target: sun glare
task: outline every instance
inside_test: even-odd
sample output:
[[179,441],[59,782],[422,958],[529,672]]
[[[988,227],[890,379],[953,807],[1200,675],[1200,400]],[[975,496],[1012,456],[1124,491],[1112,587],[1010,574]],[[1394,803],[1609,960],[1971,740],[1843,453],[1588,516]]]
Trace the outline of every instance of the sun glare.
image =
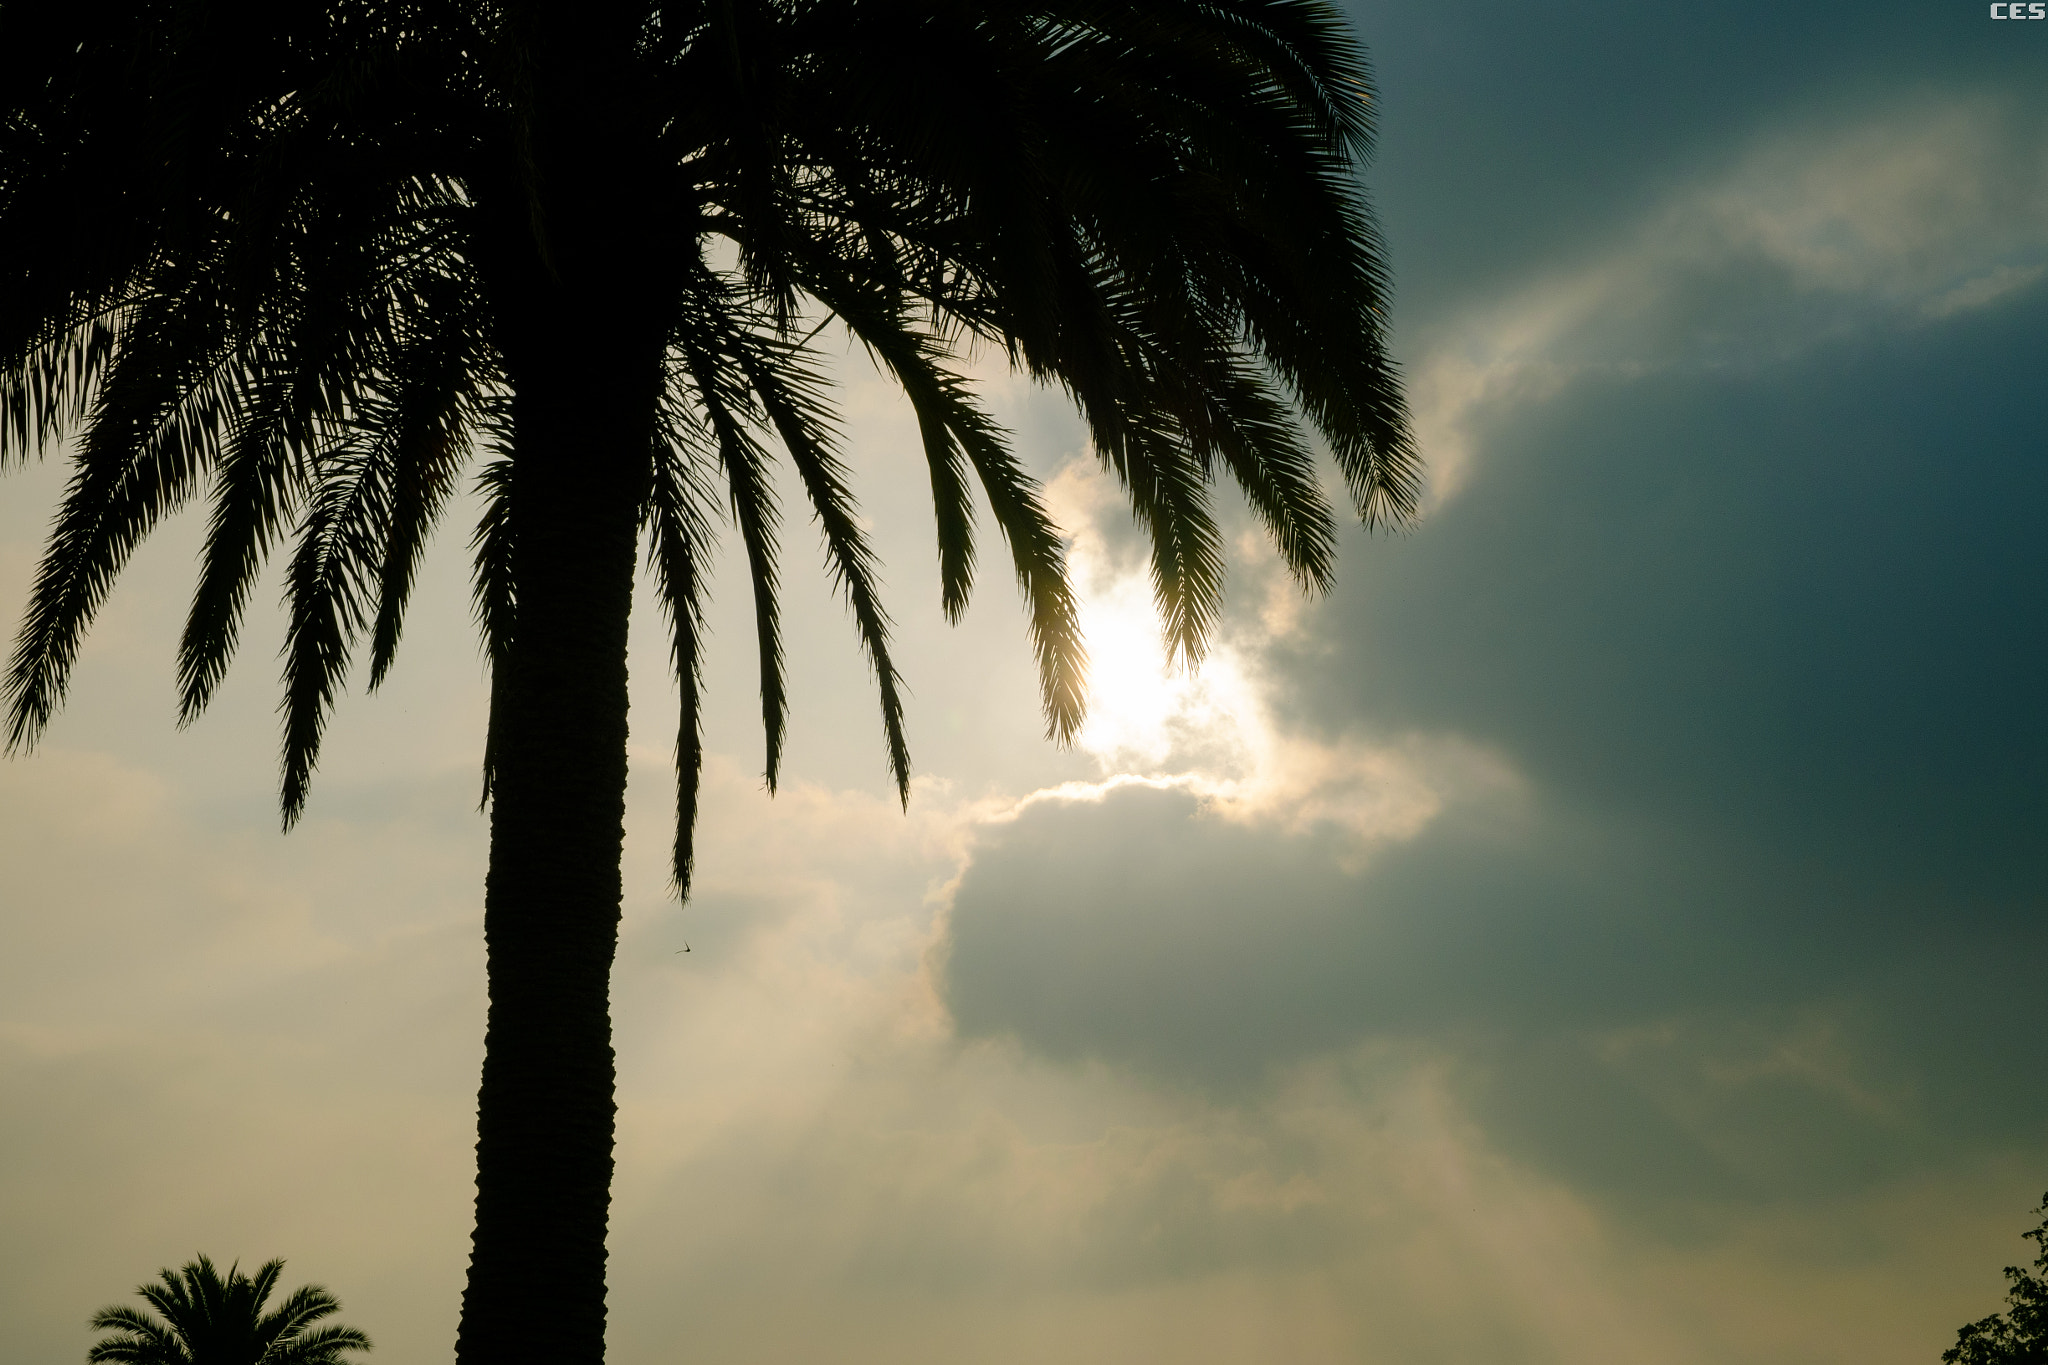
[[1076,744],[1099,763],[1105,776],[1164,777],[1167,766],[1199,771],[1212,780],[1242,778],[1260,766],[1266,728],[1262,698],[1244,658],[1226,641],[1216,642],[1198,668],[1169,667],[1157,607],[1143,562],[1120,562],[1100,529],[1100,517],[1117,504],[1115,488],[1099,470],[1075,460],[1051,480],[1047,490],[1056,518],[1070,531],[1069,570],[1079,599],[1081,623],[1089,655],[1087,717]]
[[1173,758],[1198,760],[1202,766],[1241,771],[1252,758],[1260,723],[1258,699],[1240,659],[1227,646],[1215,649],[1198,669],[1168,666],[1150,586],[1141,574],[1118,577],[1090,573],[1083,591],[1082,621],[1090,652],[1089,716],[1077,742],[1112,774],[1135,769],[1151,775]]
[[1158,612],[1143,561],[1117,555],[1101,529],[1115,490],[1099,472],[1076,461],[1048,482],[1049,501],[1071,536],[1069,563],[1090,658],[1088,716],[1076,742],[1101,768],[1099,782],[1065,784],[1028,796],[1015,810],[1041,798],[1093,800],[1130,784],[1181,789],[1200,798],[1205,809],[1222,818],[1268,822],[1299,831],[1322,826],[1343,832],[1359,850],[1414,837],[1452,800],[1497,798],[1519,790],[1519,779],[1502,757],[1452,734],[1348,735],[1326,740],[1292,732],[1275,717],[1260,663],[1266,645],[1299,629],[1300,599],[1284,582],[1260,611],[1240,622],[1238,634],[1216,641],[1198,668],[1168,667]]

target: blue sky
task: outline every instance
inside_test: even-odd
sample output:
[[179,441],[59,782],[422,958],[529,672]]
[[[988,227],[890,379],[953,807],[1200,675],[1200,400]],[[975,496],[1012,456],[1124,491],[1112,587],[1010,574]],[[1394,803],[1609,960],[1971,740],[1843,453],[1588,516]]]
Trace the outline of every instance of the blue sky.
[[[2048,733],[2035,702],[2048,652],[2048,405],[2048,28],[1943,4],[1356,6],[1378,72],[1382,151],[1369,176],[1396,275],[1395,337],[1433,474],[1425,516],[1400,535],[1349,535],[1335,592],[1305,603],[1242,523],[1221,647],[1196,678],[1159,672],[1137,542],[1059,402],[980,367],[1072,536],[1098,670],[1092,727],[1065,753],[1040,739],[1021,613],[992,576],[959,630],[941,624],[912,424],[856,356],[844,370],[848,441],[901,621],[920,785],[898,814],[853,637],[820,572],[793,563],[791,775],[772,803],[762,791],[738,582],[716,597],[701,892],[679,908],[662,886],[672,708],[653,614],[637,623],[627,918],[617,983],[623,1110],[612,1264],[613,1359],[1242,1362],[1931,1363],[1962,1322],[1991,1311],[2048,1171],[2048,1095],[2038,1082],[2048,956]],[[446,1356],[466,1245],[469,1141],[481,1024],[481,673],[464,600],[461,534],[443,536],[386,691],[345,700],[304,827],[275,833],[273,669],[261,625],[209,717],[175,731],[170,659],[199,530],[189,517],[145,548],[112,600],[46,746],[0,773],[0,1357],[81,1353],[90,1311],[197,1249],[327,1282],[391,1364]],[[0,504],[0,601],[17,611],[61,468],[12,474]]]

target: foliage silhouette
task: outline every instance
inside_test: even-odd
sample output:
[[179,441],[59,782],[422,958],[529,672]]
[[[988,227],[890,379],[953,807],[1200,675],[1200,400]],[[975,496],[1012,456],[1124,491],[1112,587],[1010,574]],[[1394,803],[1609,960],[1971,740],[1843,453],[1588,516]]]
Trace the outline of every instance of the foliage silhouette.
[[135,1291],[156,1311],[155,1315],[123,1305],[108,1306],[93,1315],[92,1329],[110,1332],[89,1348],[88,1362],[116,1365],[349,1365],[348,1352],[371,1350],[370,1339],[358,1329],[337,1325],[314,1326],[340,1309],[340,1303],[320,1285],[305,1285],[289,1294],[275,1309],[264,1313],[264,1305],[277,1286],[284,1262],[274,1258],[249,1277],[231,1265],[225,1279],[204,1254],[177,1271],[161,1270],[161,1283],[144,1283]]
[[2023,1236],[2036,1244],[2038,1251],[2033,1272],[2010,1266],[2003,1271],[2010,1284],[2007,1312],[1990,1316],[1959,1329],[1956,1345],[1942,1354],[1944,1365],[2048,1365],[2048,1193],[2044,1193],[2039,1210],[2043,1221]]
[[836,321],[901,388],[917,418],[934,496],[943,614],[959,618],[977,565],[976,486],[1004,541],[1026,607],[1049,736],[1064,741],[1081,721],[1085,661],[1058,528],[964,371],[976,347],[1070,396],[1152,540],[1152,580],[1171,650],[1196,660],[1220,610],[1224,556],[1209,490],[1227,471],[1306,591],[1329,585],[1336,526],[1304,424],[1322,438],[1367,525],[1410,515],[1420,474],[1386,341],[1387,289],[1379,242],[1355,175],[1372,141],[1367,62],[1333,7],[1318,0],[321,0],[79,0],[0,9],[0,465],[71,439],[73,467],[7,676],[11,746],[33,745],[62,701],[82,635],[134,547],[165,515],[203,495],[211,514],[177,666],[182,719],[200,714],[225,673],[265,557],[288,543],[281,800],[287,827],[302,814],[326,719],[363,645],[372,689],[391,668],[422,547],[470,469],[487,507],[473,539],[475,603],[493,678],[484,774],[492,841],[485,905],[490,1004],[479,1112],[476,1223],[457,1359],[580,1365],[601,1359],[614,1108],[608,981],[617,938],[626,742],[625,639],[640,544],[645,543],[681,689],[674,880],[688,894],[701,752],[697,695],[706,560],[721,512],[737,532],[753,592],[768,785],[780,772],[786,707],[777,590],[783,519],[773,462],[786,457],[876,680],[892,780],[907,801],[909,760],[888,620],[842,459],[817,329]]

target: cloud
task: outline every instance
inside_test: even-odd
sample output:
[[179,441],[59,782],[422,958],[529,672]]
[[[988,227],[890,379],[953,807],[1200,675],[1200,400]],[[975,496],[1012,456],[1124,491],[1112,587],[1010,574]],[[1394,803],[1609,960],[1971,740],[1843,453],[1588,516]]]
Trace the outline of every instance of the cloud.
[[1202,675],[1173,677],[1158,668],[1139,564],[1099,522],[1100,490],[1072,486],[1077,560],[1119,651],[1108,721],[1089,738],[1102,778],[1046,790],[982,834],[957,885],[939,983],[961,1029],[1075,1066],[1114,1065],[1169,1083],[1243,1097],[1294,1065],[1363,1042],[1428,1041],[1453,1059],[1474,1119],[1500,1149],[1635,1218],[1702,1191],[1736,1203],[1874,1188],[1950,1160],[2038,1143],[2043,1104],[2010,1082],[2041,1011],[2018,966],[2041,952],[2040,746],[2029,684],[2048,652],[2037,602],[2040,415],[2023,403],[2041,301],[2024,287],[2048,236],[2040,121],[2015,103],[1928,97],[1759,139],[1651,213],[1590,264],[1555,271],[1440,336],[1419,372],[1446,381],[1478,476],[1410,537],[1352,544],[1346,581],[1325,605],[1250,592]]
[[[1126,798],[1196,810],[1191,794],[1132,786],[1091,805],[1048,797],[993,825],[984,799],[928,786],[907,820],[885,797],[795,782],[771,803],[741,764],[721,759],[706,777],[705,900],[678,908],[660,894],[660,752],[635,763],[633,892],[616,982],[623,1110],[612,1250],[612,1359],[644,1362],[686,1349],[752,1365],[826,1354],[851,1362],[969,1357],[989,1361],[1170,1359],[1216,1365],[1277,1352],[1310,1365],[1388,1358],[1452,1365],[1475,1358],[1673,1365],[1769,1360],[1816,1315],[1849,1324],[1828,1351],[1928,1340],[1975,1304],[1958,1250],[2009,1230],[1976,1214],[2027,1173],[1995,1165],[1823,1209],[1841,1244],[1817,1254],[1808,1221],[1733,1220],[1669,1244],[1616,1227],[1593,1201],[1504,1148],[1475,1116],[1461,1058],[1430,1042],[1343,1044],[1278,1069],[1256,1103],[1221,1101],[1124,1066],[1051,1062],[1005,1040],[956,1037],[928,972],[950,880],[978,845],[1054,815],[1121,814]],[[441,866],[468,810],[469,773],[449,774],[446,789],[336,804],[369,812],[279,840],[262,823],[243,837],[196,822],[163,777],[55,749],[6,771],[11,868],[30,846],[96,853],[88,879],[51,882],[98,919],[74,921],[39,901],[22,918],[77,935],[36,955],[100,946],[99,972],[66,972],[72,1002],[9,993],[12,1018],[106,1018],[105,1032],[0,1041],[10,1247],[9,1339],[59,1355],[84,1341],[83,1315],[192,1249],[291,1258],[292,1272],[327,1282],[397,1361],[444,1353],[459,1289],[479,975],[468,872]],[[1293,852],[1315,843],[1332,880],[1347,836],[1331,825],[1295,833],[1210,812],[1192,830]],[[1615,1044],[1631,1064],[1659,1046],[1700,1049],[1715,1067],[1774,1066],[1774,1051],[1630,1037]],[[1791,1030],[1793,1065],[1831,1066],[1824,1035]],[[1936,1289],[1873,1298],[1871,1268]],[[158,904],[135,899],[126,863],[147,867]],[[1701,1296],[1741,1302],[1741,1312],[1698,1322]],[[220,959],[244,940],[271,946]]]
[[[1142,572],[1092,472],[1057,475],[1100,666],[1097,723],[1070,756],[1037,744],[1028,648],[1013,604],[989,590],[959,634],[942,636],[915,424],[855,383],[851,433],[900,610],[923,770],[906,817],[886,790],[869,687],[824,575],[792,555],[788,636],[799,697],[781,795],[759,789],[744,591],[722,578],[697,897],[667,898],[668,728],[658,621],[639,619],[627,911],[615,987],[622,1120],[612,1248],[612,1360],[842,1361],[1593,1362],[1663,1365],[1925,1360],[1986,1311],[2040,1183],[2045,1100],[2025,1079],[2040,1032],[2041,622],[2038,166],[2020,106],[1932,95],[1755,139],[1641,214],[1585,235],[1451,328],[1429,325],[1415,391],[1440,457],[1466,442],[1466,478],[1412,536],[1352,544],[1333,600],[1312,604],[1249,551],[1215,656],[1197,676],[1164,673]],[[288,840],[274,833],[274,671],[258,649],[201,729],[172,734],[167,673],[195,527],[147,547],[115,598],[50,748],[0,770],[0,1225],[0,1355],[56,1359],[83,1346],[90,1309],[193,1251],[292,1258],[291,1273],[329,1282],[392,1362],[445,1357],[462,1273],[481,1002],[474,766],[482,714],[457,535],[444,539],[392,689],[344,705],[310,820]],[[1576,26],[1507,9],[1416,21],[1525,25],[1476,72],[1560,84],[1519,42],[1537,27],[1593,65],[1633,60],[1647,10]],[[1491,194],[1455,275],[1533,250],[1495,176],[1555,177],[1569,150],[1553,144],[1526,165],[1445,156],[1446,171]],[[59,469],[0,507],[0,601],[19,596]],[[1012,392],[1027,454],[1055,475],[1080,441],[1058,398]],[[1717,106],[1749,71],[1702,59],[1689,29],[1673,47]],[[1463,127],[1525,126],[1481,99]],[[1684,83],[1630,66],[1629,92]]]
[[1991,305],[2030,288],[2048,274],[2048,265],[2017,266],[2002,264],[1987,272],[1967,280],[1944,293],[1922,303],[1922,312],[1931,319],[1943,319]]
[[[1277,896],[1302,885],[1304,837],[1198,812],[1193,795],[1129,782],[1087,802],[1046,796],[991,824],[988,806],[934,800],[922,825],[861,794],[800,787],[768,807],[735,771],[715,771],[712,882],[763,897],[739,933],[702,962],[644,955],[635,945],[664,931],[650,918],[629,930],[619,986],[621,1035],[656,1041],[628,1063],[614,1260],[614,1355],[653,1359],[685,1346],[742,1362],[786,1360],[828,1343],[849,1362],[965,1355],[994,1362],[1132,1357],[1221,1363],[1279,1349],[1300,1361],[1505,1359],[1651,1362],[1768,1361],[1814,1315],[1849,1324],[1816,1358],[1907,1340],[1939,1341],[1953,1298],[1862,1298],[1871,1258],[1911,1274],[1966,1236],[1952,1189],[1893,1185],[1819,1214],[1843,1224],[1840,1246],[1823,1253],[1801,1241],[1806,1223],[1697,1225],[1675,1244],[1615,1225],[1595,1202],[1503,1148],[1474,1114],[1474,1058],[1430,1041],[1338,1044],[1273,1069],[1257,1096],[1220,1099],[1116,1060],[1050,1060],[1042,1047],[949,1030],[922,953],[863,953],[859,944],[932,945],[965,830],[969,905],[977,875],[1011,889],[1014,866],[1075,867],[1088,904],[1017,919],[1017,943],[1072,937],[1075,963],[1094,955],[1135,1006],[1156,1005],[1092,879],[1093,848],[1116,845],[1141,878],[1159,850],[1130,817],[1147,810],[1190,848],[1221,844],[1189,880],[1237,867]],[[1645,1054],[1677,1047],[1729,1090],[1791,1070],[1839,1088],[1825,1028],[1797,1022],[1746,1045],[1708,1030],[1605,1037],[1601,1056],[1663,1076]],[[1180,990],[1215,1007],[1210,1031],[1270,1027],[1214,976],[1177,972]],[[1690,1306],[1722,1293],[1743,1295],[1744,1312],[1703,1324]],[[772,893],[750,874],[761,846],[786,853]],[[1964,1178],[1990,1188],[2018,1171],[1995,1166]],[[1323,875],[1334,878],[1337,833],[1322,832]],[[828,871],[844,858],[867,869],[841,880]],[[1041,989],[1073,982],[1065,971],[1034,978]],[[681,917],[722,915],[716,900]],[[1173,939],[1135,948],[1172,954]]]
[[1630,381],[1669,371],[1743,370],[1787,362],[1820,344],[1871,328],[1908,328],[1999,305],[2031,289],[2048,266],[2048,120],[2005,96],[1924,96],[1854,122],[1771,130],[1716,172],[1674,191],[1586,262],[1556,270],[1465,316],[1437,324],[1411,380],[1411,403],[1430,464],[1430,501],[1439,507],[1475,477],[1475,453],[1488,425],[1555,398],[1570,386],[1601,378]]

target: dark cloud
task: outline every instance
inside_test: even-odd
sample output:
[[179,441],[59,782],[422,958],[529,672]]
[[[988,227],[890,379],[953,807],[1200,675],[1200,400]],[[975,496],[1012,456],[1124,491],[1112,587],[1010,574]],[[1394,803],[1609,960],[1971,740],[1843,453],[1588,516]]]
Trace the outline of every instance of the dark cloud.
[[1535,5],[1489,0],[1443,6],[1354,1],[1346,6],[1372,51],[1381,89],[1382,152],[1371,178],[1397,269],[1397,327],[1410,338],[1428,332],[1445,308],[1493,295],[1525,273],[1600,237],[1669,187],[1720,161],[1746,135],[1833,109],[1892,101],[1904,90],[1981,85],[2024,91],[2039,84],[2040,48],[2023,25],[1990,22],[1984,4],[1906,0],[1884,3],[1645,5],[1616,1]]
[[1848,346],[1748,376],[1677,376],[1622,385],[1590,384],[1492,437],[1482,479],[1418,535],[1364,546],[1334,610],[1334,653],[1295,664],[1292,710],[1335,730],[1357,723],[1454,729],[1499,745],[1544,789],[1577,804],[1662,819],[1730,845],[1724,856],[1770,861],[1776,875],[1865,897],[1884,889],[1907,915],[1936,892],[1980,918],[2031,905],[2047,883],[2048,729],[2039,716],[2039,680],[2048,661],[2048,543],[2036,521],[2048,489],[2048,414],[2027,397],[2048,355],[2048,301],[1967,327]]
[[1830,902],[1646,827],[1523,829],[1454,818],[1348,874],[1329,843],[1228,824],[1178,793],[1126,788],[1101,802],[1036,806],[977,856],[957,894],[941,982],[966,1036],[1008,1035],[1057,1060],[1101,1059],[1228,1097],[1254,1094],[1270,1068],[1362,1040],[1420,1042],[1447,1056],[1493,1139],[1591,1189],[1641,1201],[1826,1192],[1967,1147],[1993,1148],[2039,1135],[2048,1104],[2026,1080],[2047,1013],[2035,987],[2048,936],[2038,925],[1957,933],[1936,908],[1914,942],[1859,927],[1894,910],[1878,902]]

